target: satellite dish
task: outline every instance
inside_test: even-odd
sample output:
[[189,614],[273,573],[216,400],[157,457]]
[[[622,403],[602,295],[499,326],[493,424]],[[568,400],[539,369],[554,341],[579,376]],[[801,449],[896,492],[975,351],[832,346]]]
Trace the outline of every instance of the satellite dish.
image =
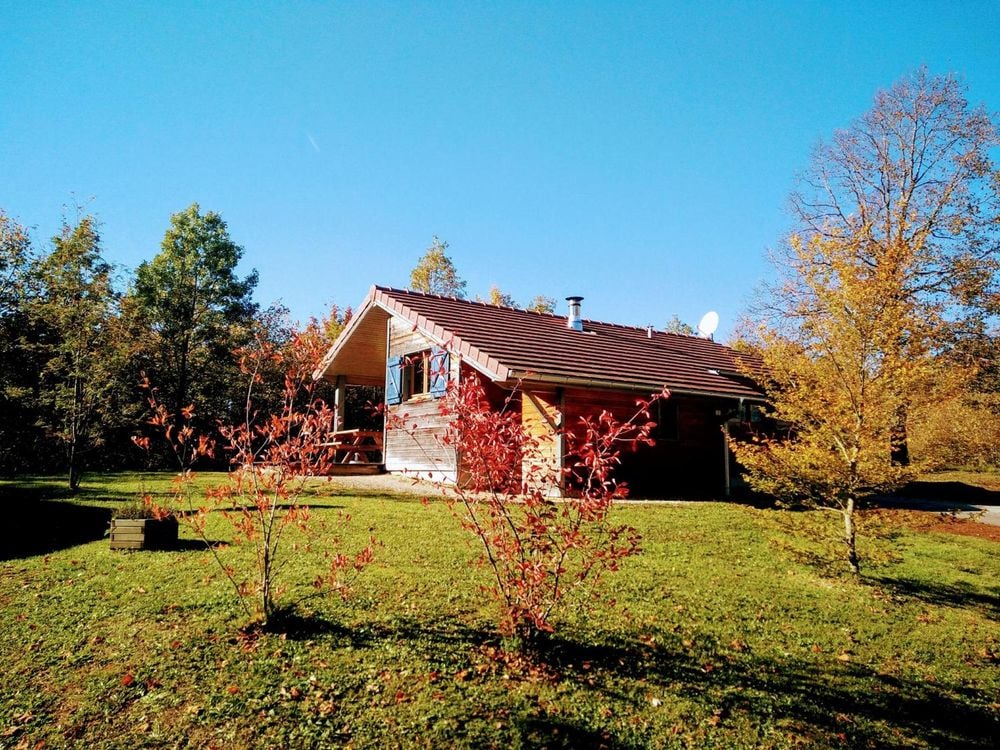
[[697,326],[697,330],[702,337],[711,339],[719,324],[719,316],[717,312],[713,311],[709,311],[703,315]]

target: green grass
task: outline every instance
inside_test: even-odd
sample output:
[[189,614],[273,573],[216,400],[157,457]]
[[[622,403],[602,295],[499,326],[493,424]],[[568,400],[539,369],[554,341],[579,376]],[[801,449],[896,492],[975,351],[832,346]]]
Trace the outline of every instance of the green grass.
[[[617,606],[582,601],[565,614],[536,669],[505,667],[489,656],[497,643],[489,604],[477,590],[484,572],[469,565],[476,553],[443,506],[405,498],[349,497],[320,492],[313,500],[316,518],[332,525],[342,509],[352,515],[346,546],[358,546],[372,528],[381,541],[377,562],[358,579],[351,600],[308,598],[285,633],[240,635],[245,618],[208,552],[193,544],[178,552],[112,553],[96,524],[139,489],[135,478],[111,475],[88,483],[80,500],[67,500],[51,482],[0,483],[0,506],[18,516],[21,553],[0,564],[0,746],[173,747],[451,747],[993,747],[1000,730],[1000,587],[1000,546],[980,539],[905,531],[862,540],[862,554],[876,562],[861,585],[839,575],[821,546],[798,538],[799,531],[825,525],[835,534],[837,519],[817,513],[789,513],[716,503],[629,506],[619,514],[643,532],[645,552],[606,581]],[[44,520],[67,519],[85,534],[48,534],[32,548],[24,530]],[[318,571],[303,555],[288,572],[307,581]],[[144,477],[145,488],[162,491],[166,477]],[[209,533],[225,541],[220,522]]]

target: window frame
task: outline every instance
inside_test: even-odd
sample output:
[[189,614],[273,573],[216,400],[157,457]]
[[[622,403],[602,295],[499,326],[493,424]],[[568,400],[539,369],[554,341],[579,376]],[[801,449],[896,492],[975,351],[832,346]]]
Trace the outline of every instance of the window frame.
[[453,376],[451,368],[451,353],[446,349],[436,346],[431,346],[425,349],[388,357],[386,379],[386,405],[394,406],[407,401],[419,401],[429,399],[438,399],[445,396]]
[[431,353],[430,348],[403,356],[401,364],[401,401],[408,401],[430,395],[430,369],[429,365]]

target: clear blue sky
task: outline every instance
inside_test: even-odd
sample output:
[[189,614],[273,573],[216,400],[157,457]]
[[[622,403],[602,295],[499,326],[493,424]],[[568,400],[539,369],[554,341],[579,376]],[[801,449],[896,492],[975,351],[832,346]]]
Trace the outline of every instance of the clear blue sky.
[[245,267],[259,270],[258,301],[283,300],[298,318],[321,314],[330,302],[356,306],[372,283],[406,286],[409,271],[435,234],[450,242],[452,255],[473,296],[495,284],[520,299],[583,295],[585,317],[660,327],[675,313],[693,324],[708,308],[720,311],[724,336],[767,269],[763,254],[789,226],[785,199],[816,142],[868,109],[874,93],[921,64],[964,77],[971,101],[1000,110],[1000,2],[956,2],[474,3],[26,2],[0,1],[0,207],[30,227],[41,244],[57,231],[65,206],[82,201],[102,222],[106,258],[129,269],[156,254],[170,215],[195,201],[224,215],[233,238],[245,248]]

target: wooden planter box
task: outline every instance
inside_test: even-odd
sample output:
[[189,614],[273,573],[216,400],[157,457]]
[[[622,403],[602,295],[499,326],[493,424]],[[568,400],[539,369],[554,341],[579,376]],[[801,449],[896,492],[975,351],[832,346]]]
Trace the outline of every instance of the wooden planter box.
[[171,517],[162,519],[111,519],[110,544],[111,549],[160,550],[175,548],[178,540],[178,523],[176,518]]

